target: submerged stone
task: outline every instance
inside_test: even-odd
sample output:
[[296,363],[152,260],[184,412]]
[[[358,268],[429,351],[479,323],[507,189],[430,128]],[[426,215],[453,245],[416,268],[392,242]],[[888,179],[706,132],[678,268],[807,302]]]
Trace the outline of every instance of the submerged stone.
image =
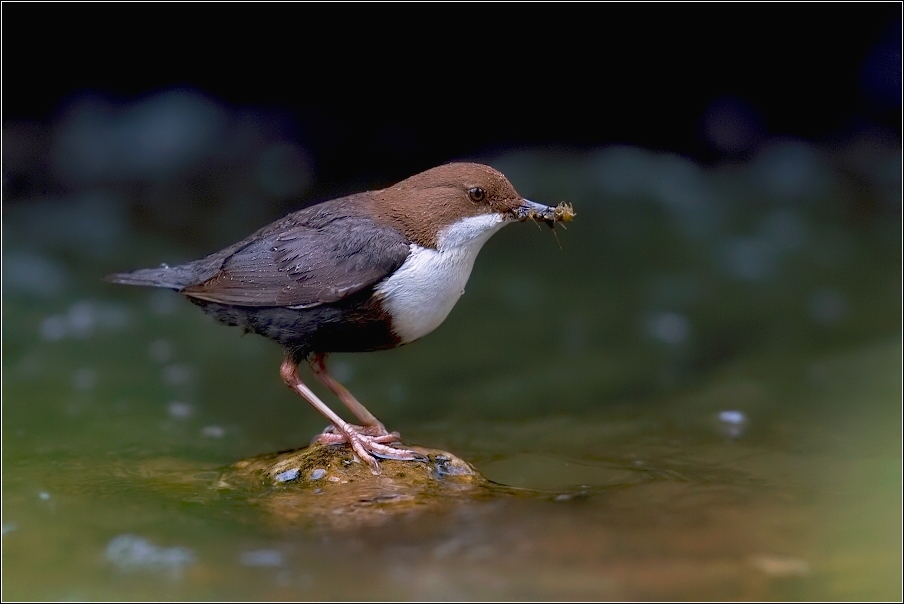
[[119,569],[125,571],[143,570],[162,571],[177,574],[186,567],[195,562],[195,555],[190,549],[183,547],[174,547],[166,548],[159,546],[140,536],[128,534],[123,534],[115,537],[108,543],[105,552],[106,559]]
[[282,483],[296,480],[299,475],[299,471],[296,467],[279,473],[273,478],[278,482]]

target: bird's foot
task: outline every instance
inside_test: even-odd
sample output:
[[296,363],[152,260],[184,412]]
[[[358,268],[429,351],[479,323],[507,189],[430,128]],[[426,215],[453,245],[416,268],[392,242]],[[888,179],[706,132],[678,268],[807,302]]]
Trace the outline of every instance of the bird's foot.
[[[382,444],[401,442],[400,436],[398,432],[388,432],[382,424],[366,425],[362,426],[353,424],[348,424],[348,428],[358,434],[367,437],[372,437],[375,442]],[[329,425],[311,442],[317,442],[323,444],[335,444],[347,442],[346,435],[333,425]]]
[[[388,432],[384,426],[380,423],[369,425],[363,425],[347,424],[348,428],[360,435],[372,437],[376,438],[378,443],[402,442],[398,432]],[[333,442],[345,442],[344,434],[334,425],[328,425],[321,434],[321,436],[334,437],[334,436],[339,438]]]
[[425,456],[415,451],[393,447],[388,444],[402,442],[398,432],[388,433],[382,425],[367,426],[349,425],[346,432],[332,425],[327,428],[313,439],[312,443],[331,445],[336,444],[349,443],[355,454],[363,461],[371,465],[375,473],[379,473],[380,468],[376,458],[380,458],[407,461],[425,461]]

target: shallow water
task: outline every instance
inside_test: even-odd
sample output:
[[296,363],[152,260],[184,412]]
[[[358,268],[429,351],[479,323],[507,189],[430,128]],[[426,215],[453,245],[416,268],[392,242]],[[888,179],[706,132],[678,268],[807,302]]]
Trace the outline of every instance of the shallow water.
[[[445,324],[421,342],[392,352],[331,357],[333,370],[384,422],[411,443],[453,451],[497,483],[519,488],[355,528],[287,518],[253,492],[216,489],[220,469],[242,458],[304,445],[325,423],[278,380],[279,349],[267,341],[216,325],[175,294],[118,287],[98,281],[106,272],[183,260],[211,250],[130,227],[127,198],[73,197],[14,205],[4,214],[3,397],[3,597],[7,599],[820,599],[899,599],[901,595],[901,383],[899,206],[878,206],[852,220],[847,189],[829,178],[819,202],[773,196],[751,201],[748,185],[763,165],[702,171],[669,156],[612,150],[591,157],[515,156],[495,159],[524,195],[543,201],[572,200],[579,216],[557,238],[530,225],[508,226],[483,251],[464,297]],[[628,159],[667,180],[663,199],[644,181],[616,181]]]
[[[900,411],[895,403],[897,342],[888,342],[822,362],[856,368],[854,375],[832,374],[837,383],[860,381],[859,399],[846,392],[785,417],[751,418],[757,424],[746,437],[728,441],[709,426],[707,414],[668,400],[640,417],[627,408],[619,412],[507,422],[441,422],[408,428],[407,440],[445,446],[473,462],[491,480],[536,491],[485,498],[412,517],[393,518],[380,525],[337,529],[288,520],[274,507],[256,505],[251,494],[215,490],[218,463],[204,458],[229,455],[223,443],[189,446],[162,432],[166,445],[124,448],[75,444],[61,436],[55,446],[24,435],[5,440],[4,507],[4,597],[11,599],[301,599],[424,598],[690,599],[702,596],[715,599],[888,599],[900,588]],[[838,409],[860,404],[856,419]],[[727,393],[738,384],[728,381],[720,387]]]

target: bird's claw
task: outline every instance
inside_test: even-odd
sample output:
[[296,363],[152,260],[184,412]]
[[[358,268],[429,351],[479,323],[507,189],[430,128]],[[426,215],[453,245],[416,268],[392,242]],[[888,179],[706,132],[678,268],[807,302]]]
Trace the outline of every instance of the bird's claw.
[[381,426],[365,426],[349,425],[348,433],[331,425],[313,439],[312,443],[331,445],[348,443],[359,458],[370,465],[375,473],[380,473],[380,468],[376,458],[390,459],[404,461],[427,461],[427,456],[412,450],[396,448],[388,444],[402,442],[398,432],[389,433]]
[[[398,432],[388,432],[382,424],[359,426],[361,425],[348,424],[349,429],[360,435],[374,438],[377,442],[383,444],[402,441]],[[330,444],[346,442],[347,438],[335,425],[329,425],[311,442],[319,442],[325,444]],[[324,436],[327,440],[317,440]]]

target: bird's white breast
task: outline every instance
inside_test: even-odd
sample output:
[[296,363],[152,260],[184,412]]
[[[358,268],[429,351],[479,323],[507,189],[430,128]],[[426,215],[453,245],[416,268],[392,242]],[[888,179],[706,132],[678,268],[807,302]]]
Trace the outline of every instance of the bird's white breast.
[[403,343],[411,342],[429,333],[443,322],[463,292],[477,256],[485,241],[509,221],[501,214],[487,214],[465,218],[445,228],[439,233],[436,250],[411,243],[411,253],[399,269],[375,288],[376,295],[380,297],[382,306],[392,316],[392,329]]

